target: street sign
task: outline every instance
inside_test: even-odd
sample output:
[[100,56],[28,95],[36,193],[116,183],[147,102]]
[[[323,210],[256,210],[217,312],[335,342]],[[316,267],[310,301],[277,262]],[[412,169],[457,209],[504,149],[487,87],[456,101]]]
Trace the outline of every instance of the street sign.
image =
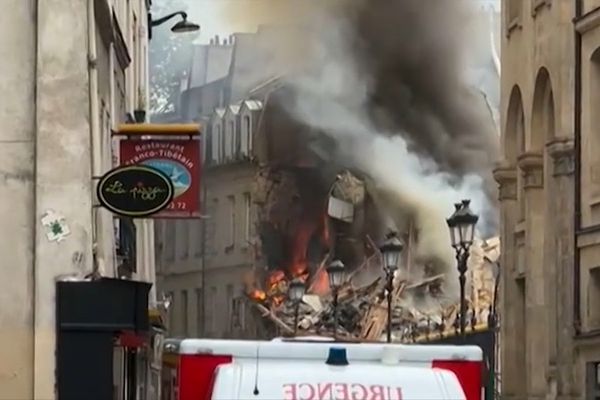
[[171,202],[175,192],[173,184],[167,175],[155,168],[141,165],[121,166],[110,171],[103,176],[97,186],[97,194],[100,204],[112,212],[119,215],[134,218],[143,218],[159,212],[166,208]]

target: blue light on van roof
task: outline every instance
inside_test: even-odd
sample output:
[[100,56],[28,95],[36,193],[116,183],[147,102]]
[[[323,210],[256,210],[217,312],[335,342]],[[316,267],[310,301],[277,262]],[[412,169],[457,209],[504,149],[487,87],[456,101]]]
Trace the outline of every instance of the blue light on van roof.
[[334,366],[345,366],[349,364],[347,357],[347,353],[345,348],[331,347],[329,350],[329,354],[327,359],[326,364]]

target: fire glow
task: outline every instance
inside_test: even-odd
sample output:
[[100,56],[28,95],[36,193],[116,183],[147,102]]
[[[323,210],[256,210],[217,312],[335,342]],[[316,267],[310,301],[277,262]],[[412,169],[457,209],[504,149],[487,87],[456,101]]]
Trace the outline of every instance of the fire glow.
[[324,267],[328,257],[328,253],[324,255],[319,265],[313,267],[311,272],[311,261],[309,257],[309,248],[316,235],[320,246],[328,251],[330,247],[330,234],[328,226],[328,213],[323,213],[316,219],[310,218],[306,215],[299,221],[298,225],[289,241],[287,262],[283,269],[277,269],[269,273],[265,282],[264,290],[253,288],[248,294],[251,299],[258,302],[266,302],[273,306],[278,306],[285,302],[289,280],[299,279],[306,283],[308,287],[307,292],[322,296],[329,293],[328,277]]

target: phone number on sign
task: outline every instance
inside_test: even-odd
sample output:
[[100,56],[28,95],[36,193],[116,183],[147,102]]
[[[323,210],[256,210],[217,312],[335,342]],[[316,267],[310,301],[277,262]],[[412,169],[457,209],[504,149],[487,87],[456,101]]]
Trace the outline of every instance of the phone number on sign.
[[165,209],[168,210],[186,210],[187,208],[187,204],[184,202],[173,202]]

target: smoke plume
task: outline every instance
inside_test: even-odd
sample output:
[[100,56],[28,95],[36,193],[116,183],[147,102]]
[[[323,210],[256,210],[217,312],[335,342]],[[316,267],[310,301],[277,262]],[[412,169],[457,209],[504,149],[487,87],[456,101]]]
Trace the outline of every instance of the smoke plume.
[[484,235],[495,232],[495,191],[491,176],[491,165],[496,159],[498,141],[493,122],[481,93],[468,85],[465,48],[470,44],[465,27],[471,15],[464,2],[432,0],[346,0],[319,2],[305,0],[301,2],[280,0],[262,3],[264,7],[253,8],[259,22],[286,22],[293,15],[294,22],[307,28],[301,37],[293,39],[304,43],[305,69],[286,78],[296,95],[287,107],[293,116],[336,141],[338,162],[363,170],[372,179],[397,226],[404,226],[414,220],[419,230],[419,254],[428,261],[436,261],[447,272],[454,263],[444,218],[452,212],[454,203],[463,198],[471,198],[474,208],[482,217],[479,229]]

